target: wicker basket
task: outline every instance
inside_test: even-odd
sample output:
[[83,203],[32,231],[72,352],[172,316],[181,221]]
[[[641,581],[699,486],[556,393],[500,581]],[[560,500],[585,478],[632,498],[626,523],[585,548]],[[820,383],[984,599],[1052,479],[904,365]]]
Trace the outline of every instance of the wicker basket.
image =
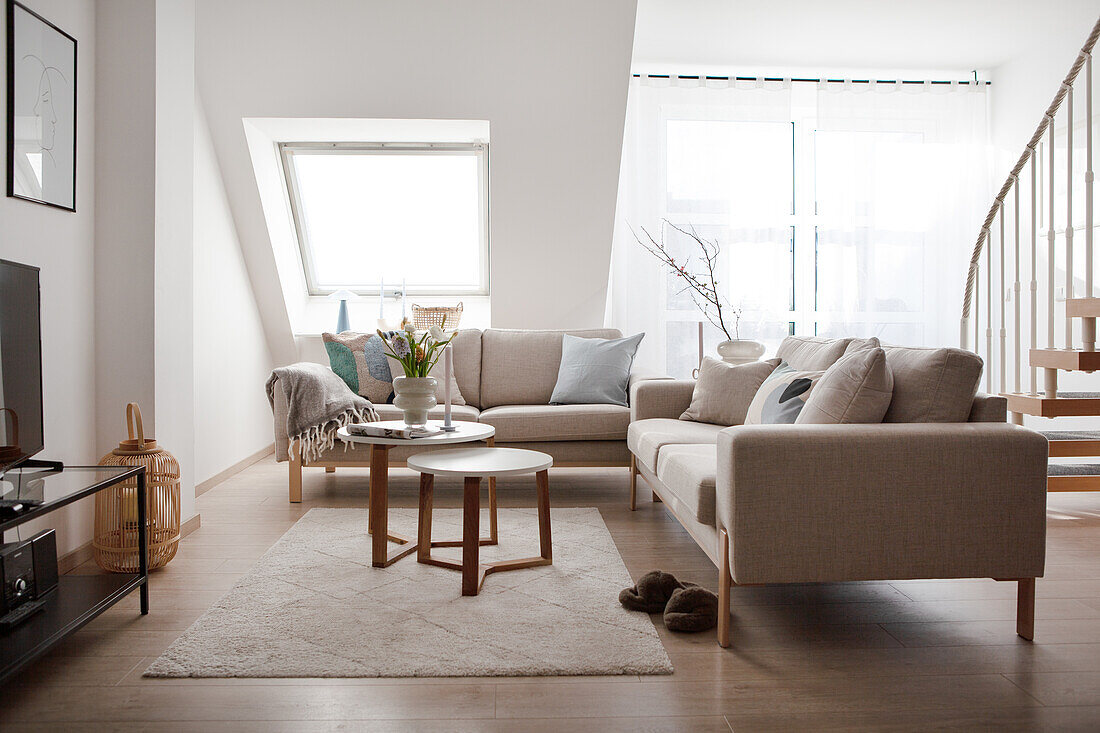
[[[129,403],[126,410],[129,439],[120,442],[118,447],[99,461],[100,465],[145,467],[148,570],[165,566],[176,554],[180,537],[180,465],[172,454],[160,448],[153,438],[145,438],[140,409],[136,403]],[[132,478],[96,494],[93,550],[95,562],[102,568],[112,572],[139,572],[139,536],[137,496],[137,478]]]
[[457,329],[460,322],[463,309],[463,305],[460,301],[455,307],[426,307],[412,304],[413,324],[417,330],[426,330],[432,326],[444,327],[452,331]]

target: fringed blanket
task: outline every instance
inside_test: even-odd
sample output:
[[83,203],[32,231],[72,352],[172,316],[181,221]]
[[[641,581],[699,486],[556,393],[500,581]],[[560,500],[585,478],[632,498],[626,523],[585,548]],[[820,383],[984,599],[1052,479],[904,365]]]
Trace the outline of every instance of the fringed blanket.
[[328,367],[315,363],[303,362],[274,369],[266,385],[268,399],[273,408],[276,382],[284,392],[288,406],[287,421],[287,433],[292,443],[296,443],[303,462],[307,463],[316,459],[325,451],[334,447],[336,434],[339,428],[351,423],[378,421],[378,416],[371,402],[351,391],[347,384]]

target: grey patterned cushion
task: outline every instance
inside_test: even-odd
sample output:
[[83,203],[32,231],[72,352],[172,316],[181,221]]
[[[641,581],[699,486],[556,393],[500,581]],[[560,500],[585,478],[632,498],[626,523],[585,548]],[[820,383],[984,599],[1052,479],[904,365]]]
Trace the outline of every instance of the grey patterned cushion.
[[323,333],[322,338],[330,363],[330,367],[348,386],[352,391],[376,404],[381,404],[390,401],[393,392],[391,371],[386,358],[382,341],[376,334],[365,334],[350,331],[337,334]]
[[824,371],[798,371],[783,361],[761,385],[750,405],[745,420],[745,425],[764,424],[791,424],[795,423],[814,387],[823,375]]

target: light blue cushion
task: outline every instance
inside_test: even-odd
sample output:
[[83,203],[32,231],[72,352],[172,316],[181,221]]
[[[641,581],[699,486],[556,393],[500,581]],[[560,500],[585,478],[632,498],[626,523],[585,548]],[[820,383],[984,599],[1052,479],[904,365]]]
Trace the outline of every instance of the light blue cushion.
[[645,333],[641,333],[634,336],[616,339],[582,338],[563,334],[562,355],[557,381],[550,400],[550,404],[610,404],[627,406],[627,390],[630,371],[636,351]]

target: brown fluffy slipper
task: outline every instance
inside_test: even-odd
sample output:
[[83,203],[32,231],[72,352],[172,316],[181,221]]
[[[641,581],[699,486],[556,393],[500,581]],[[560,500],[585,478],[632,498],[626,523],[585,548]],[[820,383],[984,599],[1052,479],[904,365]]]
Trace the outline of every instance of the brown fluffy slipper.
[[664,618],[665,625],[670,631],[693,632],[708,630],[716,625],[718,613],[718,595],[698,585],[675,590],[665,607]]
[[619,595],[619,600],[622,605],[629,610],[639,611],[647,613],[662,613],[665,609],[666,605],[675,592],[695,585],[688,583],[681,583],[673,575],[660,571],[651,571],[640,578],[635,586],[622,590]]

